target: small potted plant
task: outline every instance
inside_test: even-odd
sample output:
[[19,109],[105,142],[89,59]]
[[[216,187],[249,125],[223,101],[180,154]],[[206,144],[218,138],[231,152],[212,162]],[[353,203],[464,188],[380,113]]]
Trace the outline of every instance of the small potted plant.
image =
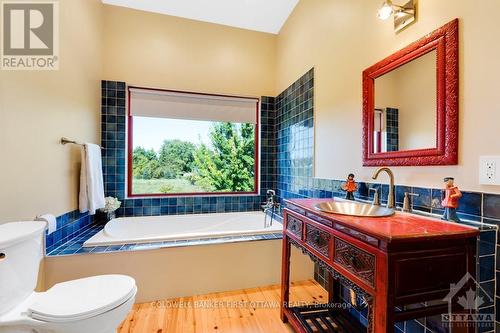
[[100,210],[106,214],[106,218],[108,222],[116,217],[115,212],[121,205],[121,203],[117,198],[113,197],[106,197],[105,200],[105,207],[101,209]]

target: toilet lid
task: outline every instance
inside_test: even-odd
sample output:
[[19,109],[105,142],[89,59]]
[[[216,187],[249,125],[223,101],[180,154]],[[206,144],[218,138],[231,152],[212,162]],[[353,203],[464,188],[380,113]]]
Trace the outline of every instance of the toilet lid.
[[103,275],[69,281],[57,284],[47,291],[38,295],[33,303],[29,308],[29,313],[33,319],[49,322],[66,322],[87,319],[106,312],[122,304],[135,295],[137,289],[133,278],[122,275]]

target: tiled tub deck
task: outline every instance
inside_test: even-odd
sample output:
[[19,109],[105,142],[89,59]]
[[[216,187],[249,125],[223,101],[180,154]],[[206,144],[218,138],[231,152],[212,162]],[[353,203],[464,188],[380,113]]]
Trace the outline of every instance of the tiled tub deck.
[[148,250],[175,247],[199,245],[217,244],[239,242],[279,239],[283,238],[281,233],[274,233],[259,235],[231,236],[181,240],[146,243],[139,243],[118,245],[87,247],[83,247],[84,242],[86,241],[104,228],[104,224],[96,224],[88,227],[75,236],[59,246],[53,249],[47,250],[47,256],[57,256],[96,253],[103,253],[127,251]]

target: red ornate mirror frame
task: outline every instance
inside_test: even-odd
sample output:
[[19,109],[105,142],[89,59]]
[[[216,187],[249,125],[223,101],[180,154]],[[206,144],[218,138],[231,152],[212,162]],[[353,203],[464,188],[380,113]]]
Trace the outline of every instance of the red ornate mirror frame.
[[[458,89],[459,85],[458,74],[458,19],[455,19],[433,32],[363,71],[363,166],[413,166],[436,165],[454,165],[458,163]],[[375,79],[406,63],[434,50],[437,54],[437,143],[436,148],[410,150],[402,151],[374,153],[373,137],[374,125],[374,85]]]

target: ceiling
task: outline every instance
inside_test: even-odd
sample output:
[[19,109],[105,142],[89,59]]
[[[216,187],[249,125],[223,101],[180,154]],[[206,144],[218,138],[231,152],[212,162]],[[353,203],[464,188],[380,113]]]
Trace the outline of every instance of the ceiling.
[[102,0],[102,3],[169,15],[190,19],[236,27],[251,30],[276,34],[278,33],[299,0]]

